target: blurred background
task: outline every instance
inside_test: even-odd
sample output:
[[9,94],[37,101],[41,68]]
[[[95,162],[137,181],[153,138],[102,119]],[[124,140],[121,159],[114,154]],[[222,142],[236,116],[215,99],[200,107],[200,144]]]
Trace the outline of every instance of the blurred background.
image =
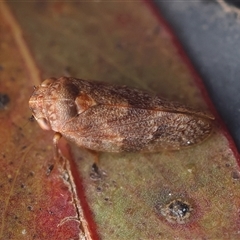
[[175,33],[181,42],[184,48],[204,82],[210,96],[218,112],[222,118],[234,139],[239,152],[240,148],[240,84],[240,50],[239,46],[240,40],[240,12],[238,8],[240,5],[240,1],[205,1],[201,0],[187,1],[181,1],[176,0],[172,1],[155,1],[161,10],[162,14],[171,25]]

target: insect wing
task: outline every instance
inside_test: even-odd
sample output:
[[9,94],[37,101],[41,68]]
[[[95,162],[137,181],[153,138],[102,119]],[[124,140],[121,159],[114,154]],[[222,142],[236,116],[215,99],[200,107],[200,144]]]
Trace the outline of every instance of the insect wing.
[[61,132],[65,137],[73,141],[78,145],[101,151],[117,152],[126,151],[139,151],[154,152],[166,149],[170,149],[174,150],[195,144],[205,139],[210,135],[212,129],[211,120],[190,114],[145,109],[114,105],[97,105],[88,109],[66,123],[62,129]]

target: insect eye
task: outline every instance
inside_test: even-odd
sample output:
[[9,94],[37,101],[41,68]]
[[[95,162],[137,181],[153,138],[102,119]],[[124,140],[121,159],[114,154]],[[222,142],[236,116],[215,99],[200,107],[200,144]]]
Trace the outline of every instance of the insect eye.
[[55,81],[56,81],[56,78],[49,78],[45,80],[41,83],[41,87],[47,87]]

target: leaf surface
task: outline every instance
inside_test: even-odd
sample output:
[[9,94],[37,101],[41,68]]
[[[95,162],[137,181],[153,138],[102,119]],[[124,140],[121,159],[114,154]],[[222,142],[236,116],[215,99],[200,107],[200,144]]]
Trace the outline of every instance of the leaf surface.
[[[24,3],[10,2],[0,4],[0,31],[1,47],[0,62],[0,97],[2,105],[0,112],[1,124],[0,128],[1,202],[0,238],[5,239],[96,239],[221,239],[238,239],[240,197],[238,155],[209,101],[197,75],[164,22],[149,4],[132,2],[47,2],[37,1]],[[53,160],[52,133],[40,129],[36,122],[29,122],[28,101],[34,86],[47,77],[59,77],[63,75],[69,75],[84,79],[91,79],[144,89],[164,97],[216,115],[215,128],[211,137],[202,143],[193,147],[176,151],[143,154],[139,153],[128,153],[120,154],[100,153],[99,175],[94,172],[91,167],[96,156],[86,150],[72,146],[71,154],[63,141],[60,148],[66,157],[57,160]]]

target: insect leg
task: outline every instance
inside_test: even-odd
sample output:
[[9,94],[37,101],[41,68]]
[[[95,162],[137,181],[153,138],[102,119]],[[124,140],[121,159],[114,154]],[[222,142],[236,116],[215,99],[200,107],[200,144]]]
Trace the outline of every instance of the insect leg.
[[98,152],[88,149],[89,152],[93,155],[94,159],[94,163],[92,165],[91,169],[91,173],[90,175],[93,180],[96,180],[101,178],[101,172],[99,168],[99,152]]
[[53,140],[54,150],[54,157],[56,160],[59,156],[58,147],[58,143],[62,136],[61,133],[57,132],[54,134]]

